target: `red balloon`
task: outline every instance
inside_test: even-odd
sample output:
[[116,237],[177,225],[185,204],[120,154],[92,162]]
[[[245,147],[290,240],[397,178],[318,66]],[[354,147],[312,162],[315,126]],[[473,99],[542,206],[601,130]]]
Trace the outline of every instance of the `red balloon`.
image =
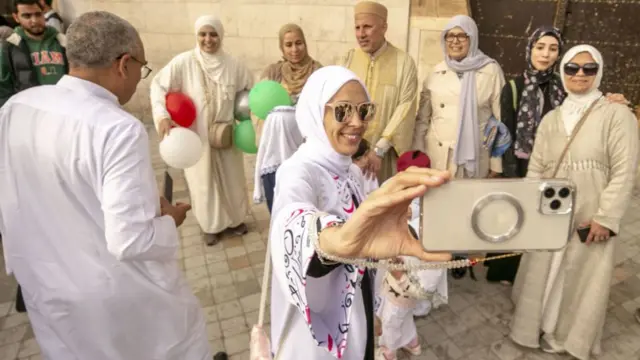
[[196,109],[192,100],[185,94],[178,92],[171,92],[166,94],[166,108],[172,119],[175,123],[183,127],[190,127],[196,119]]

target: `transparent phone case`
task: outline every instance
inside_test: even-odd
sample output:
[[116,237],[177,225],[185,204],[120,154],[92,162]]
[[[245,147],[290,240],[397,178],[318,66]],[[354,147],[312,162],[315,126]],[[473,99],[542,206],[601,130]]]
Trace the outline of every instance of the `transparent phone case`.
[[421,200],[420,235],[425,250],[436,252],[444,251],[451,252],[498,252],[540,250],[558,250],[567,245],[572,230],[575,199],[575,185],[568,179],[523,179],[455,179],[437,188],[430,189]]

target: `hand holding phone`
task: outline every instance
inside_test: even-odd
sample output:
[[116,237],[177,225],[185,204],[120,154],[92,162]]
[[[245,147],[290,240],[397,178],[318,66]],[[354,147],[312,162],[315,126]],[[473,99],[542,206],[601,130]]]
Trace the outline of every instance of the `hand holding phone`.
[[617,235],[611,230],[597,223],[592,221],[591,223],[578,227],[577,232],[582,243],[589,244],[593,242],[599,242],[608,240],[611,236],[612,237]]
[[177,227],[179,227],[184,221],[186,217],[186,213],[191,209],[191,205],[183,203],[177,202],[175,206],[172,205],[173,185],[173,180],[168,171],[165,171],[164,178],[164,195],[161,199],[161,213],[164,215],[169,215],[173,217]]
[[177,228],[183,223],[186,218],[186,213],[191,209],[191,205],[183,203],[177,202],[175,206],[170,203],[165,197],[160,197],[161,207],[161,215],[167,215],[172,216],[174,220]]

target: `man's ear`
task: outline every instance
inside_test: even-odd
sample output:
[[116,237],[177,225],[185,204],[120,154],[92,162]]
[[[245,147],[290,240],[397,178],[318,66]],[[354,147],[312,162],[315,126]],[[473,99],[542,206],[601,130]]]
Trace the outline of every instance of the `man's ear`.
[[123,79],[128,77],[128,65],[130,62],[130,58],[131,58],[129,54],[124,54],[121,58],[116,60],[116,62],[115,67],[116,65],[118,72],[122,75]]

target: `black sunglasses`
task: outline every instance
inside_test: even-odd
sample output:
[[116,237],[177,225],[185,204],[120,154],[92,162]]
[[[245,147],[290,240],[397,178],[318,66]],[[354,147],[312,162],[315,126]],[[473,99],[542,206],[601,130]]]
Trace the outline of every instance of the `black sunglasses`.
[[333,110],[334,116],[337,122],[342,123],[346,121],[352,117],[354,113],[357,113],[359,117],[362,121],[369,121],[375,114],[375,104],[368,102],[357,104],[346,102],[338,102],[334,103],[329,103],[325,105]]
[[564,73],[570,76],[574,76],[582,69],[585,76],[593,76],[597,75],[600,66],[596,63],[587,63],[581,66],[578,64],[570,62],[564,65]]

